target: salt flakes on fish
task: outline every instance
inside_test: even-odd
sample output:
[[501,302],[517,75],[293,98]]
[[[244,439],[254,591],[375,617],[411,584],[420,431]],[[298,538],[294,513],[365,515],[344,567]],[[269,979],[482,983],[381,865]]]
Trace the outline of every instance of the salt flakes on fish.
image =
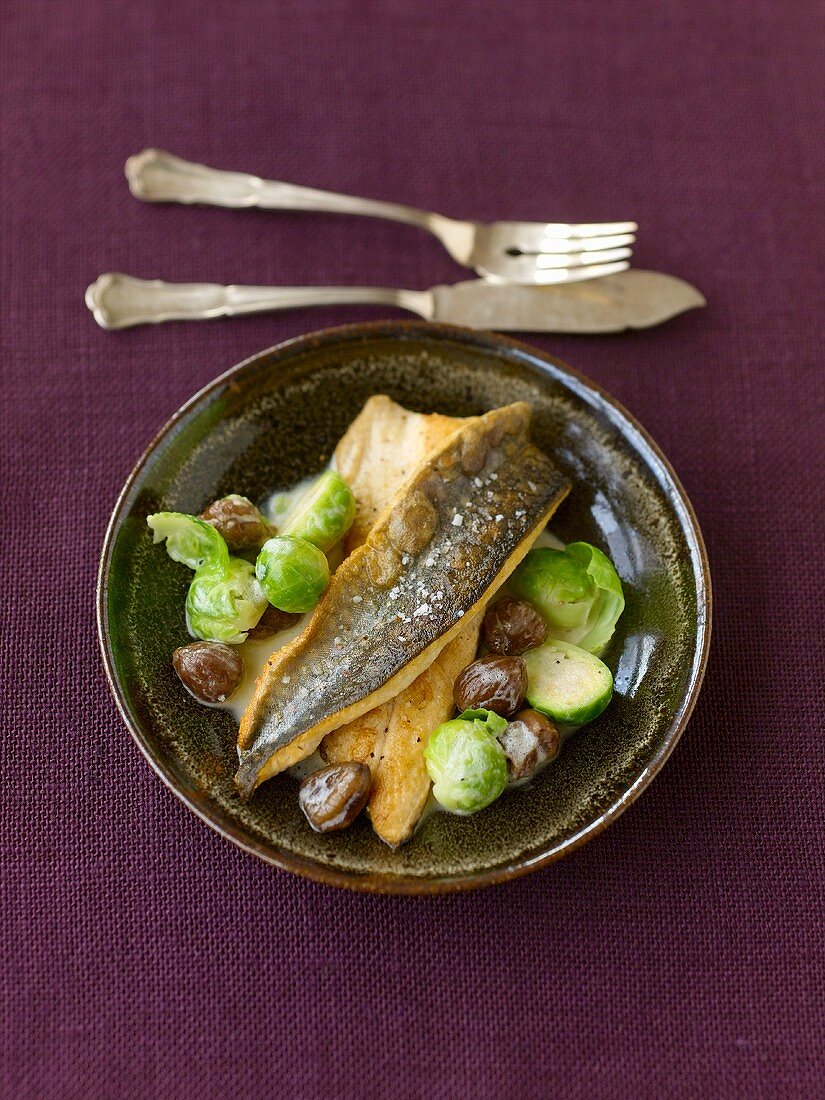
[[453,517],[452,521],[452,525],[458,527],[462,525],[464,521],[463,515],[457,512]]

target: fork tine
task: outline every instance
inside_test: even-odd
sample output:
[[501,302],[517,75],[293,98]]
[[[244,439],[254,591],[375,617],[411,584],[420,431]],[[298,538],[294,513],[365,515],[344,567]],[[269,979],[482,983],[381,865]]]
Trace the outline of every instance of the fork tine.
[[514,257],[505,256],[497,257],[493,265],[477,263],[475,269],[490,282],[501,283],[515,283],[547,285],[575,282],[598,278],[627,270],[630,265],[627,259],[615,262],[558,268],[537,268],[536,263],[537,256],[522,255]]
[[573,225],[507,222],[493,224],[488,228],[497,244],[506,250],[513,249],[529,253],[552,252],[573,252],[632,244],[635,239],[635,223],[619,223],[599,225]]
[[632,245],[636,239],[634,234],[627,233],[609,236],[586,238],[542,238],[536,247],[518,249],[528,254],[573,254],[581,252],[595,252]]
[[617,222],[615,223],[582,223],[578,224],[556,223],[547,223],[542,227],[546,236],[554,238],[581,238],[628,233],[635,233],[639,227],[636,222]]
[[629,258],[631,254],[631,248],[624,247],[599,251],[585,252],[569,254],[543,253],[528,256],[539,270],[546,270],[558,268],[573,268],[612,262]]

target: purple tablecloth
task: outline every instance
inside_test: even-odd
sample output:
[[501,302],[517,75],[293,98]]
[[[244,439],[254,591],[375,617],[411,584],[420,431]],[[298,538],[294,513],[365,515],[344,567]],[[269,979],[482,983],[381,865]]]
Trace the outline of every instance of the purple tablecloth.
[[[822,496],[823,466],[822,261],[823,257],[823,3],[716,0],[684,2],[253,2],[3,0],[2,319],[3,515],[0,983],[3,987],[0,1088],[4,1097],[318,1098],[813,1097],[823,1071],[822,837],[823,833]],[[704,691],[678,751],[641,801],[584,851],[525,880],[476,894],[419,900],[357,896],[281,874],[226,844],[184,809],[151,773],[123,727],[104,681],[93,622],[94,575],[104,527],[120,485],[154,431],[185,398],[236,360],[304,331],[386,312],[338,309],[104,334],[83,308],[83,289],[102,270],[191,280],[427,286],[465,276],[425,234],[384,222],[140,205],[127,193],[123,160],[150,143],[210,163],[479,218],[638,219],[637,264],[682,275],[705,291],[710,306],[654,331],[616,338],[534,338],[606,386],[642,420],[670,457],[694,501],[708,542],[716,593],[715,643]]]

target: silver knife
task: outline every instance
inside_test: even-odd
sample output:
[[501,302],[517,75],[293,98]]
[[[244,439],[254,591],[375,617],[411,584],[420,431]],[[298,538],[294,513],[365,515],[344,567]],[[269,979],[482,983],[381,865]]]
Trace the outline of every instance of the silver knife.
[[402,308],[430,320],[489,330],[567,333],[611,333],[651,327],[690,309],[706,305],[704,297],[686,281],[659,272],[631,269],[601,278],[571,285],[545,286],[490,283],[481,279],[419,291],[385,288],[345,287],[276,287],[230,286],[202,283],[185,284],[143,280],[119,273],[102,274],[86,291],[86,304],[101,327],[111,329],[176,320],[194,320],[311,306],[351,304],[375,304]]

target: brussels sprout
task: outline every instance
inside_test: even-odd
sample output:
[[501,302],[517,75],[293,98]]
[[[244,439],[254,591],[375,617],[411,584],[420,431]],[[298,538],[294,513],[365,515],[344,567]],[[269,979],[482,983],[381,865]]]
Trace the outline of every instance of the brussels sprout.
[[275,504],[275,511],[279,513],[278,527],[280,535],[303,539],[313,544],[325,553],[347,533],[355,518],[355,500],[349,487],[337,472],[329,470],[322,475],[284,511]]
[[526,697],[532,708],[564,725],[582,725],[595,719],[606,707],[612,698],[613,680],[611,671],[598,657],[576,646],[562,641],[552,640],[526,653],[523,658],[527,666],[528,686]]
[[424,753],[427,770],[433,782],[433,795],[445,809],[458,814],[468,814],[483,809],[499,797],[507,783],[507,764],[504,752],[495,735],[508,725],[506,720],[486,711],[466,711],[463,715],[439,726],[431,735]]
[[551,637],[572,643],[592,653],[600,653],[609,641],[625,605],[621,582],[610,560],[597,548],[586,542],[570,543],[563,551],[541,548],[531,550],[511,578],[510,587],[514,594],[532,603],[541,613],[549,624]]
[[207,565],[197,570],[189,588],[186,601],[186,617],[189,631],[194,637],[209,641],[238,644],[246,640],[247,632],[256,626],[267,605],[266,597],[256,579],[253,565],[240,558],[228,557],[226,566],[213,568]]
[[490,733],[497,737],[504,732],[509,723],[508,719],[491,710],[478,708],[476,709],[467,709],[460,713],[457,720],[479,721]]
[[190,515],[174,512],[160,512],[147,517],[147,523],[152,530],[154,544],[160,543],[166,538],[166,549],[170,558],[195,570],[204,565],[211,567],[227,567],[229,559],[229,553],[225,541],[215,528],[205,521]]
[[320,549],[304,539],[278,536],[267,541],[258,554],[255,569],[255,574],[269,602],[275,607],[285,612],[304,613],[313,609],[329,583],[330,573],[326,558]]

